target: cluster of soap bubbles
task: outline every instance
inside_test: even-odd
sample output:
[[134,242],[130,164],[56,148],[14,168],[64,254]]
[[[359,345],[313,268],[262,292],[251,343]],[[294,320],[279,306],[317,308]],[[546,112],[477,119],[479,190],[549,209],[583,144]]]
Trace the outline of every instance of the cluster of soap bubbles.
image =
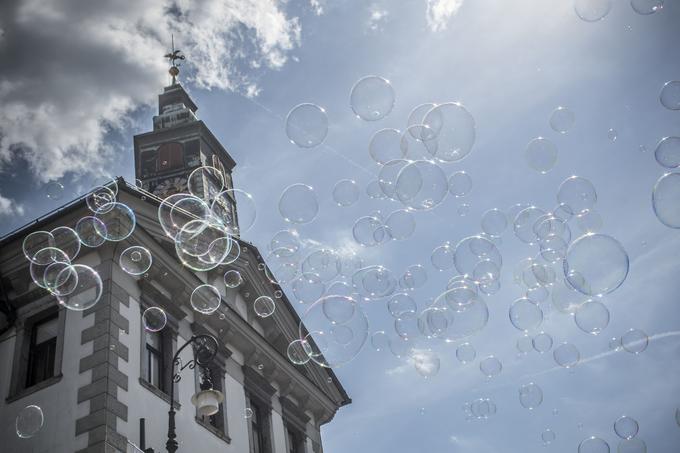
[[[672,171],[662,175],[655,184],[652,191],[652,205],[654,213],[661,223],[668,227],[676,229],[680,228],[680,173]],[[654,153],[656,162],[665,169],[676,170],[680,167],[680,137],[671,136],[660,139]],[[661,92],[660,100],[663,106],[671,110],[680,110],[680,81],[670,81],[665,84]]]
[[463,405],[463,410],[466,420],[486,420],[497,412],[496,404],[489,398],[478,398]]
[[[78,220],[73,227],[60,226],[48,231],[34,231],[25,237],[22,246],[24,256],[30,261],[30,275],[36,285],[45,289],[55,296],[59,304],[71,310],[81,311],[93,307],[99,300],[103,291],[103,283],[97,271],[91,266],[74,263],[82,251],[100,246],[106,242],[121,242],[131,235],[136,225],[136,218],[132,210],[126,205],[116,200],[118,189],[117,181],[111,181],[109,184],[97,187],[86,196],[85,201],[91,213]],[[133,246],[123,251],[120,256],[119,263],[122,270],[132,275],[142,275],[150,268],[152,260],[151,254],[145,247]]]

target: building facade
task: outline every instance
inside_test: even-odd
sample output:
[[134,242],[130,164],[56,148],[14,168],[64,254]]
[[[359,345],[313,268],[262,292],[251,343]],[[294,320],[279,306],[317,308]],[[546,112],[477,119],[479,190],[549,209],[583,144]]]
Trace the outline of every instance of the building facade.
[[[221,190],[233,188],[231,173],[236,163],[196,114],[197,107],[182,86],[174,81],[159,97],[159,114],[153,118],[153,131],[134,137],[136,181],[133,185],[119,179],[106,186],[116,193],[116,200],[133,210],[136,224],[131,235],[120,241],[107,241],[96,247],[81,246],[75,262],[95,268],[103,284],[98,303],[81,311],[58,304],[54,295],[34,283],[22,242],[33,231],[50,231],[63,226],[74,227],[80,219],[93,215],[85,196],[5,237],[0,244],[0,426],[2,452],[104,452],[165,451],[171,388],[174,394],[179,452],[298,453],[321,453],[320,427],[350,400],[333,371],[310,362],[296,366],[287,357],[288,344],[299,337],[299,317],[277,284],[267,277],[269,271],[257,248],[240,237],[235,197],[214,200],[216,189],[209,176],[203,176],[200,189],[231,233],[241,252],[235,261],[206,271],[193,270],[178,259],[173,238],[168,237],[159,222],[159,208],[164,198],[187,189],[190,174],[201,165],[216,168],[224,177]],[[200,388],[199,367],[185,366],[178,382],[171,376],[180,368],[171,362],[175,351],[195,335],[209,334],[218,340],[219,349],[207,369],[214,388],[225,395],[216,415],[201,417],[190,399]],[[133,245],[145,247],[154,259],[150,269],[138,277],[125,272],[120,265],[121,252]],[[216,312],[206,315],[194,310],[189,302],[193,289],[208,282],[220,291],[221,302]],[[29,439],[18,436],[15,421],[21,410],[30,405],[41,407],[45,419],[42,428]],[[156,332],[144,327],[143,313],[152,306],[163,310],[167,320],[164,328]],[[264,294],[276,301],[276,311],[269,317],[256,316],[252,301]],[[238,270],[244,282],[236,288],[226,287],[223,276],[227,270]],[[193,358],[192,346],[181,351],[181,364],[188,365]]]

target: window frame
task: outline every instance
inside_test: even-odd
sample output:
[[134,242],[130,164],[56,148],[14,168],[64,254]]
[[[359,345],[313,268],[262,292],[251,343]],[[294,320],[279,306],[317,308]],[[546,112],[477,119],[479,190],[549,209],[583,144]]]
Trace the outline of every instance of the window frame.
[[[49,295],[26,305],[17,311],[16,330],[14,352],[11,367],[10,384],[6,402],[12,402],[57,383],[61,380],[65,330],[67,312],[66,308],[58,306],[53,296]],[[30,356],[30,350],[35,329],[41,324],[50,320],[57,317],[57,328],[56,343],[54,349],[54,360],[52,366],[52,375],[38,382],[28,385],[29,381],[28,377]]]
[[[139,301],[140,311],[139,319],[140,325],[140,365],[139,384],[169,404],[170,402],[170,392],[171,386],[175,386],[174,399],[174,404],[176,408],[182,407],[179,403],[179,389],[177,383],[173,382],[172,373],[172,358],[177,345],[178,328],[178,324],[166,310],[167,320],[166,326],[162,330],[153,333],[159,335],[161,346],[160,351],[150,345],[147,340],[150,333],[144,327],[143,314],[146,309],[153,306],[163,306],[144,300]],[[150,364],[149,359],[150,349],[154,349],[160,353],[159,367],[160,371],[159,380],[160,385],[158,386],[148,380],[150,370],[149,368]]]

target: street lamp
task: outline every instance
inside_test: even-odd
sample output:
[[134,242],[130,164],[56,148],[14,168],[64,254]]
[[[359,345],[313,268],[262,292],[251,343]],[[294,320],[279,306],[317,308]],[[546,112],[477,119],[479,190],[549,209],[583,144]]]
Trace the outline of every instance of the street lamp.
[[[170,453],[175,453],[179,447],[176,440],[174,398],[174,387],[181,379],[180,372],[186,368],[194,369],[197,364],[202,371],[201,390],[194,395],[191,400],[201,416],[213,415],[219,411],[219,404],[225,399],[221,392],[213,389],[209,371],[206,367],[212,360],[217,353],[218,343],[214,337],[209,335],[194,335],[183,346],[178,349],[172,360],[173,374],[170,392],[170,405],[168,427],[168,439],[166,443],[166,450]],[[179,356],[180,352],[190,344],[194,344],[194,358],[183,365]]]

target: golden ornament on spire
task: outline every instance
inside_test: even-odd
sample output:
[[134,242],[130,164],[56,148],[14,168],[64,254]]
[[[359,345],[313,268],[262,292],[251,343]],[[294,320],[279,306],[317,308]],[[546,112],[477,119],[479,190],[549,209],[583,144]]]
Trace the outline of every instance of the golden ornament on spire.
[[172,65],[169,70],[169,72],[172,77],[172,84],[174,85],[176,82],[176,78],[179,73],[179,68],[180,64],[178,60],[180,61],[185,60],[185,56],[181,52],[179,49],[174,49],[174,35],[172,35],[172,51],[163,57],[166,58],[170,61]]

